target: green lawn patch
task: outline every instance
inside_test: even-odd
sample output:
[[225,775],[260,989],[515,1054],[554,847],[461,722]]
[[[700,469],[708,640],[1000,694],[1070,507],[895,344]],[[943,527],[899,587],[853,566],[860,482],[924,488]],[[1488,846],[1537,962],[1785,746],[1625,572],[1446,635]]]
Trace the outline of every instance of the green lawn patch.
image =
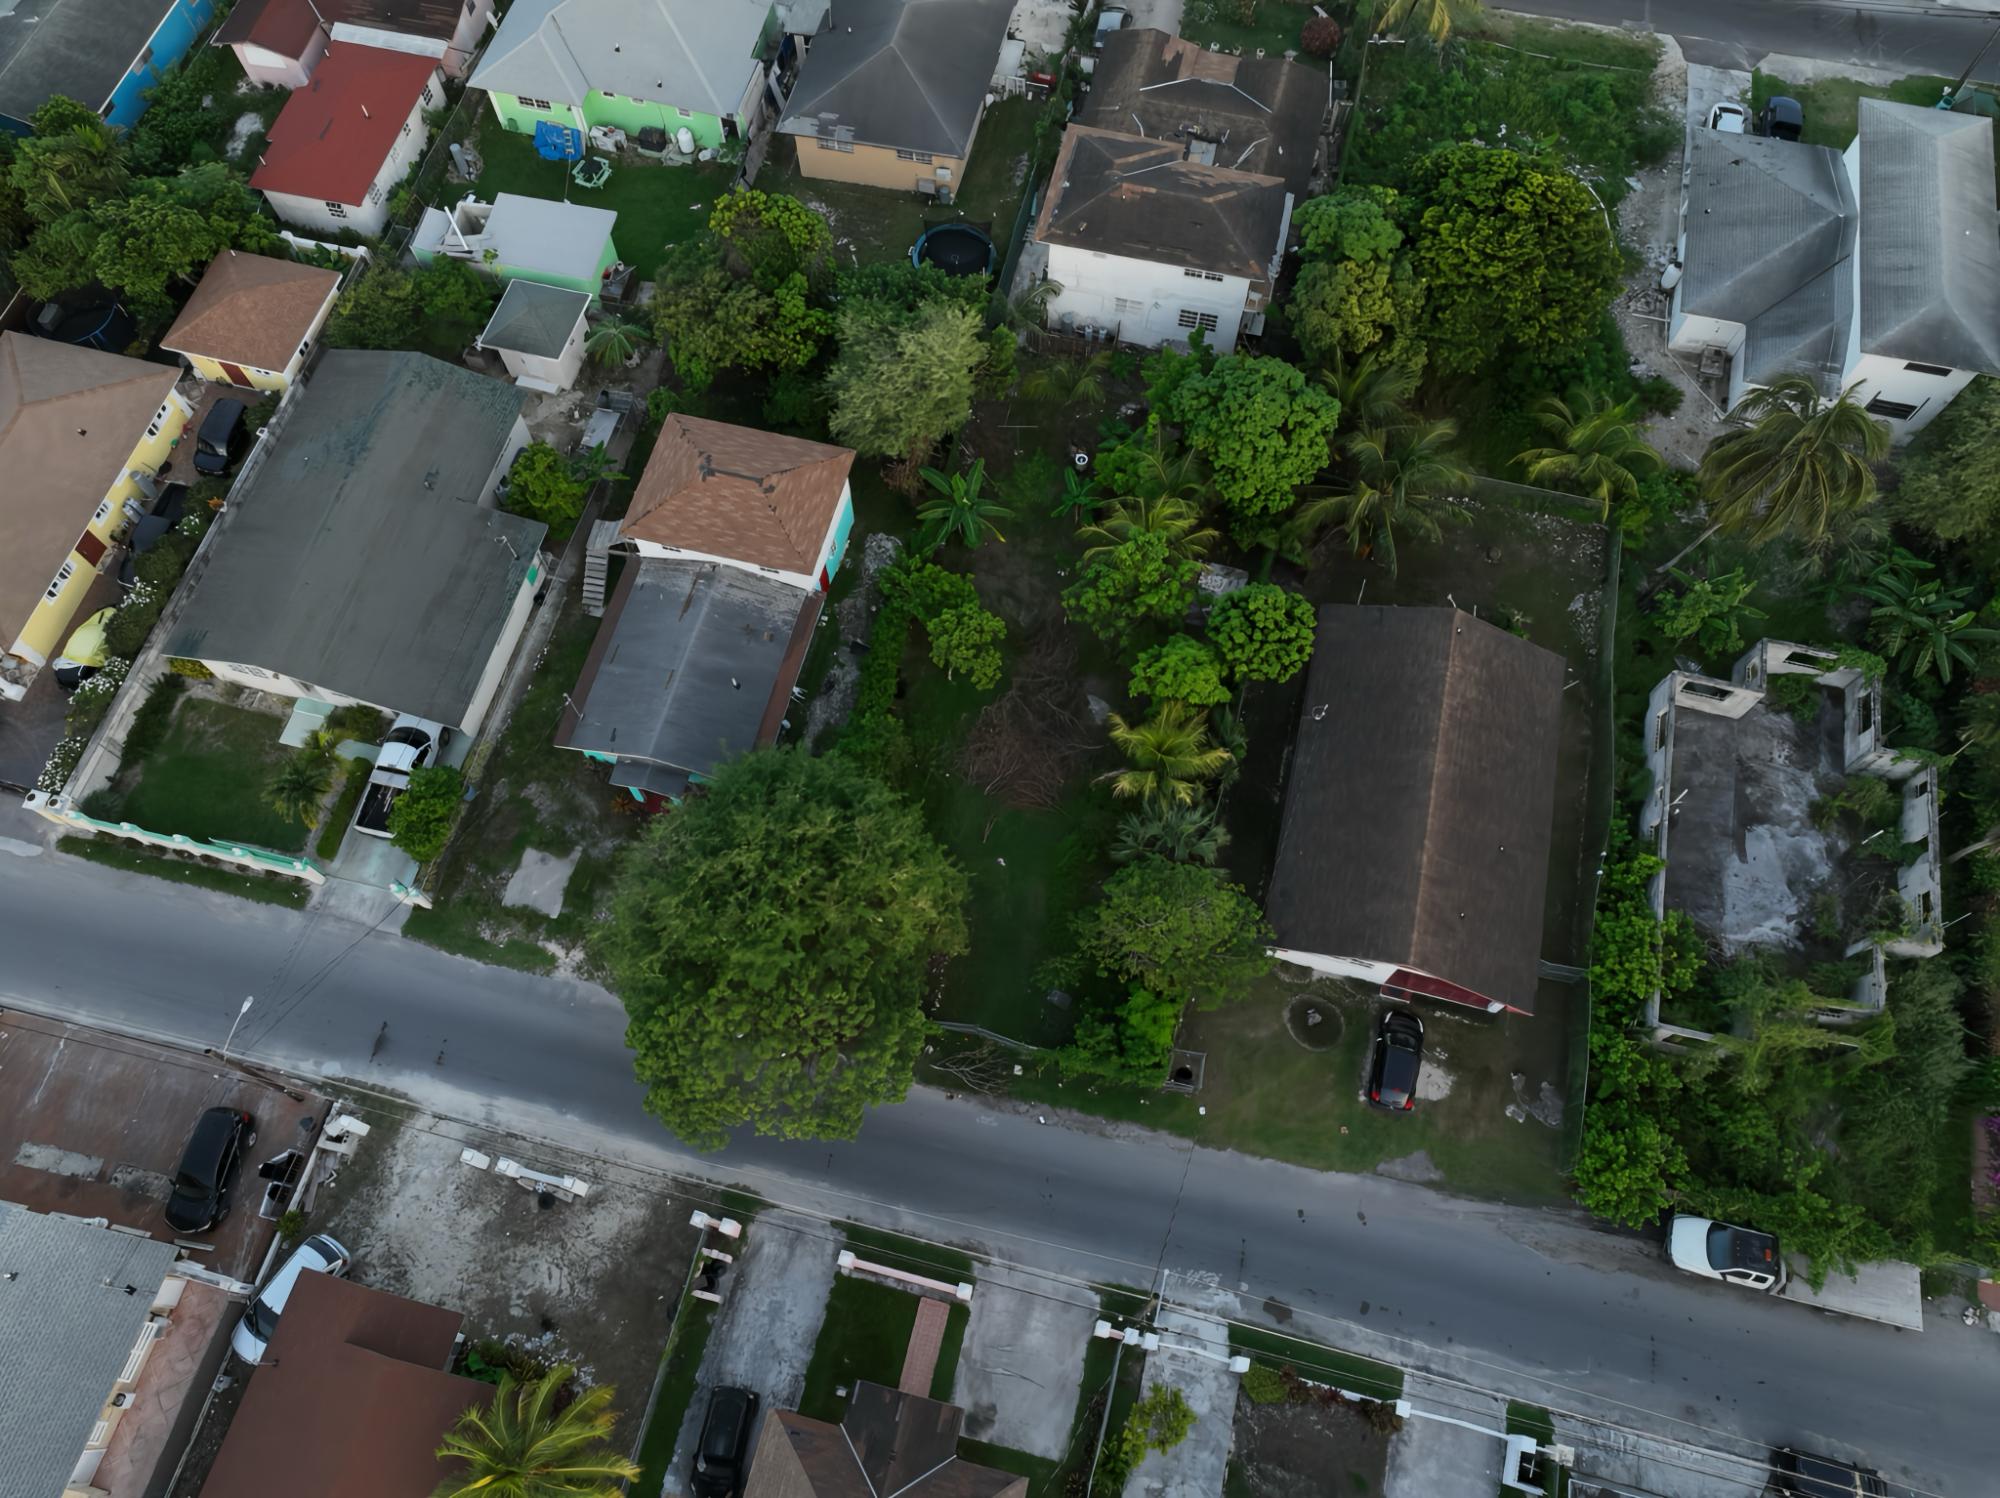
[[[1301,27],[1316,14],[1312,6],[1287,0],[1266,0],[1255,6],[1253,17],[1245,23],[1237,0],[1187,0],[1177,34],[1208,48],[1219,46],[1222,50],[1254,56],[1259,48],[1274,57],[1299,48]],[[1295,60],[1300,65],[1326,71],[1328,61],[1300,53]]]
[[346,762],[345,775],[340,792],[323,821],[315,845],[316,856],[323,861],[329,861],[337,856],[373,769],[373,765],[364,760],[357,759]]
[[1940,1148],[1932,1197],[1932,1240],[1939,1253],[1973,1257],[1976,1228],[1972,1192],[1974,1161],[1974,1135],[1986,1110],[1968,1101],[1956,1106],[1940,1137]]
[[1752,113],[1759,116],[1766,101],[1775,94],[1797,99],[1804,113],[1802,141],[1844,151],[1857,135],[1859,103],[1862,98],[1876,98],[1931,108],[1956,80],[1938,75],[1912,75],[1883,85],[1847,78],[1833,77],[1795,84],[1773,74],[1757,71],[1752,73]]
[[67,834],[57,840],[57,850],[98,863],[183,884],[213,890],[271,904],[303,909],[311,893],[306,883],[284,877],[237,873],[229,866],[201,864],[152,851],[141,845]]
[[697,1387],[697,1377],[713,1325],[714,1308],[711,1303],[685,1296],[663,1355],[663,1372],[636,1458],[641,1472],[628,1491],[636,1495],[656,1495],[662,1491],[669,1476],[676,1440]]
[[110,793],[92,798],[91,816],[131,822],[152,832],[183,835],[199,841],[213,838],[243,842],[279,852],[298,853],[305,849],[307,829],[296,820],[283,816],[266,803],[264,789],[272,770],[293,752],[279,743],[282,720],[210,698],[184,701],[159,747],[133,767],[122,767]]
[[1274,1368],[1291,1367],[1301,1377],[1385,1402],[1402,1397],[1404,1374],[1398,1368],[1276,1331],[1231,1324],[1230,1349]]
[[614,160],[612,176],[605,187],[590,192],[574,187],[568,174],[572,164],[545,161],[535,154],[531,136],[506,131],[489,110],[481,110],[476,138],[483,169],[470,190],[489,203],[499,191],[552,200],[565,200],[618,213],[612,236],[620,259],[636,267],[642,280],[653,280],[668,246],[696,237],[705,225],[708,211],[733,180],[736,169],[713,162],[674,166],[654,164],[629,155]]
[[[837,1424],[845,1411],[846,1396],[838,1390],[850,1390],[858,1378],[893,1388],[898,1384],[921,1296],[858,1276],[840,1276],[829,1295],[824,1319],[807,1373],[799,1411]],[[950,1310],[930,1393],[933,1398],[948,1400],[968,1315],[967,1307],[955,1304]]]

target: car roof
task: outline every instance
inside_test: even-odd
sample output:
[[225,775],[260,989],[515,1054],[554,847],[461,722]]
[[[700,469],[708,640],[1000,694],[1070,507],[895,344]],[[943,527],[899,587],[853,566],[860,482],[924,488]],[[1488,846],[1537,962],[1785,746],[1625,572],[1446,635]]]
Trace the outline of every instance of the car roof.
[[1806,1498],[1852,1498],[1865,1491],[1863,1470],[1845,1462],[1787,1448],[1778,1453],[1777,1468],[1789,1478],[1792,1489]]
[[200,430],[204,432],[225,428],[239,419],[247,408],[243,401],[226,398],[216,402],[204,418]]
[[281,1309],[302,1273],[308,1269],[323,1273],[328,1266],[346,1257],[345,1251],[337,1241],[324,1235],[312,1235],[297,1246],[258,1294],[258,1298],[277,1309]]
[[198,1149],[204,1153],[221,1149],[236,1128],[239,1117],[237,1110],[222,1105],[206,1109],[197,1120],[188,1142],[187,1153],[192,1155]]
[[1773,1236],[1754,1230],[1726,1224],[1712,1224],[1711,1232],[1718,1228],[1725,1233],[1729,1251],[1729,1264],[1718,1268],[1729,1267],[1766,1273],[1775,1273],[1777,1269],[1777,1240]]

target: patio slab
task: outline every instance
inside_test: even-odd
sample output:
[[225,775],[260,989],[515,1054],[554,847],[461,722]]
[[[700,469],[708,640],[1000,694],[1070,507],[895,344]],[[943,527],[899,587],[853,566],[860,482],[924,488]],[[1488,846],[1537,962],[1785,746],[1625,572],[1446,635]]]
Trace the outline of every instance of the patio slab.
[[581,856],[581,848],[574,848],[564,855],[557,855],[530,848],[524,851],[520,864],[509,880],[501,902],[505,905],[530,908],[552,918],[561,916],[566,885]]

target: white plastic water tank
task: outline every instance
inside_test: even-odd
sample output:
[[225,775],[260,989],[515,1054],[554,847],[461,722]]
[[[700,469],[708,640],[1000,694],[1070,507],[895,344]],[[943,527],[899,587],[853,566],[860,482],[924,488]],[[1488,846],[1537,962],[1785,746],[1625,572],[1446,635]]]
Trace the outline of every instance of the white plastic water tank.
[[676,143],[680,151],[684,154],[692,155],[696,148],[695,137],[690,129],[684,126],[678,129],[676,133]]

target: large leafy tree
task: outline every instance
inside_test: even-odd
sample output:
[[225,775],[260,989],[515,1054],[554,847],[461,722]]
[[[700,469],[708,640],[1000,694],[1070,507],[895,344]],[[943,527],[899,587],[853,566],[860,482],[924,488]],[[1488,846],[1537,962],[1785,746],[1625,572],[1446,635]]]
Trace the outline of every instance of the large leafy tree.
[[966,880],[931,836],[917,811],[847,756],[815,758],[795,749],[766,749],[724,764],[702,793],[651,824],[620,870],[604,941],[613,981],[631,1017],[627,1037],[650,1112],[695,1148],[716,1148],[741,1124],[784,1137],[852,1137],[866,1107],[902,1098],[925,1030],[921,1001],[930,960],[964,951]]
[[1948,546],[1964,543],[1977,549],[1984,560],[1994,558],[2000,546],[2000,379],[1980,376],[1915,438],[1903,457],[1893,502],[1896,520]]
[[1240,518],[1248,520],[1290,509],[1297,487],[1310,481],[1327,463],[1327,440],[1339,415],[1335,398],[1295,367],[1271,357],[1233,354],[1218,358],[1210,368],[1179,381],[1171,398],[1170,415],[1183,426],[1189,446],[1211,466],[1215,494]]
[[835,325],[839,351],[826,383],[831,406],[828,428],[835,438],[870,456],[921,458],[970,417],[975,382],[988,351],[981,314],[953,301],[931,300],[908,310],[883,302],[842,303]]
[[1713,521],[1723,529],[1742,533],[1756,545],[1784,536],[1815,550],[1833,538],[1841,520],[1873,503],[1878,492],[1872,465],[1886,456],[1891,438],[1887,424],[1869,415],[1851,388],[1824,402],[1812,382],[1802,375],[1788,375],[1752,392],[1738,405],[1736,414],[1750,424],[1715,438],[1698,469]]
[[1636,502],[1643,477],[1664,470],[1664,461],[1639,430],[1635,401],[1614,402],[1596,392],[1584,391],[1574,402],[1550,395],[1537,405],[1535,417],[1552,439],[1552,445],[1526,450],[1516,457],[1530,481],[1578,492],[1599,501],[1607,519],[1613,505]]
[[1347,186],[1303,203],[1292,218],[1301,256],[1307,259],[1370,262],[1391,260],[1403,246],[1405,237],[1394,216],[1401,198],[1394,189],[1376,186]]
[[1234,759],[1229,750],[1214,742],[1209,731],[1208,713],[1179,700],[1161,700],[1149,718],[1135,724],[1114,712],[1107,719],[1112,740],[1131,762],[1127,769],[1106,775],[1116,796],[1138,798],[1151,805],[1191,805],[1200,799],[1205,784],[1220,775]]
[[411,771],[406,788],[391,805],[386,823],[393,843],[421,863],[428,863],[442,853],[451,833],[464,793],[464,778],[461,769],[447,765],[430,765]]
[[426,339],[439,344],[469,341],[490,316],[496,297],[490,282],[462,262],[442,257],[432,265],[411,271],[379,266],[347,285],[326,325],[325,342],[340,348],[399,349],[408,347],[414,330],[421,329]]
[[1150,624],[1170,624],[1185,617],[1194,597],[1200,563],[1192,557],[1177,554],[1169,540],[1157,530],[1135,533],[1086,566],[1080,579],[1061,595],[1066,614],[1109,642],[1122,643]]
[[559,1396],[576,1375],[571,1366],[559,1366],[526,1384],[504,1373],[490,1406],[475,1405],[467,1409],[436,1451],[437,1459],[451,1470],[433,1491],[432,1498],[621,1498],[625,1484],[639,1475],[639,1468],[611,1447],[614,1388],[604,1385],[583,1389],[565,1406]]
[[1300,534],[1310,536],[1330,521],[1339,521],[1355,556],[1375,555],[1394,574],[1397,568],[1399,537],[1411,535],[1433,542],[1440,538],[1451,498],[1466,494],[1473,478],[1469,470],[1452,452],[1457,433],[1455,421],[1445,418],[1356,431],[1342,445],[1353,473],[1332,492],[1302,504],[1291,523]]
[[1270,932],[1257,905],[1243,891],[1210,868],[1149,855],[1128,864],[1106,882],[1101,901],[1077,917],[1078,949],[1104,972],[1154,992],[1207,1007],[1242,997],[1251,983],[1271,971]]
[[683,381],[695,389],[705,389],[723,369],[781,374],[805,368],[816,356],[833,322],[830,313],[812,303],[809,278],[800,270],[766,283],[732,272],[713,238],[688,242],[673,249],[661,271],[654,300],[654,331]]
[[1424,353],[1419,331],[1424,299],[1424,286],[1405,263],[1350,261],[1306,263],[1296,278],[1289,307],[1290,322],[1305,354],[1316,363],[1325,364],[1338,357],[1358,355],[1380,346],[1391,361],[1421,366]]
[[832,232],[826,218],[795,197],[737,187],[716,200],[707,222],[723,264],[735,275],[770,291],[799,275],[816,290],[824,287],[831,275]]
[[1135,663],[1129,687],[1133,695],[1175,701],[1198,707],[1214,706],[1228,701],[1231,694],[1225,679],[1223,663],[1213,646],[1189,634],[1179,634],[1141,653]]
[[1553,160],[1470,143],[1437,148],[1418,160],[1411,170],[1411,194],[1419,209],[1413,235],[1412,265],[1426,286],[1422,325],[1433,364],[1444,373],[1471,373],[1517,351],[1547,364],[1595,335],[1615,282],[1619,260],[1603,210],[1585,185]]
[[1297,673],[1310,659],[1315,635],[1315,612],[1309,600],[1274,584],[1253,583],[1218,599],[1210,613],[1207,630],[1221,659],[1238,680],[1283,682]]

